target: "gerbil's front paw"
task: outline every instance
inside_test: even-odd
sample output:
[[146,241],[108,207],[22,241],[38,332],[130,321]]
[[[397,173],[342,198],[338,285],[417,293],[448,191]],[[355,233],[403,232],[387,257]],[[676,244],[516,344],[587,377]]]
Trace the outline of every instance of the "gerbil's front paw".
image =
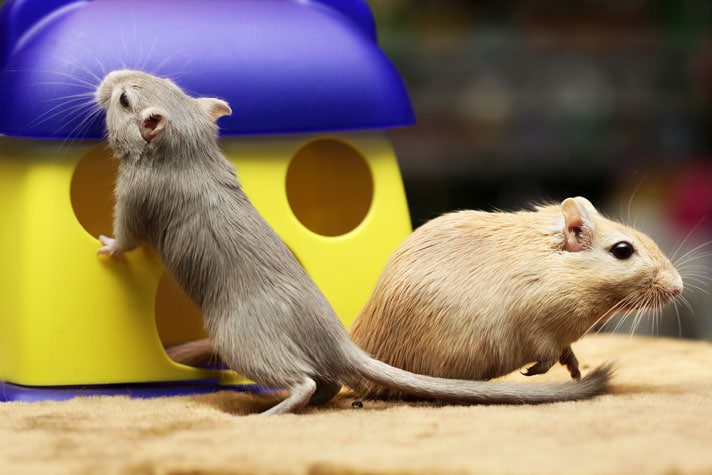
[[569,371],[572,378],[576,380],[581,380],[581,374],[579,368],[579,363],[571,348],[572,347],[566,347],[563,351],[559,359],[559,361],[561,364],[566,366]]
[[119,248],[115,239],[102,235],[98,238],[103,245],[98,251],[98,254],[107,254],[113,257],[118,257],[122,255],[123,251]]

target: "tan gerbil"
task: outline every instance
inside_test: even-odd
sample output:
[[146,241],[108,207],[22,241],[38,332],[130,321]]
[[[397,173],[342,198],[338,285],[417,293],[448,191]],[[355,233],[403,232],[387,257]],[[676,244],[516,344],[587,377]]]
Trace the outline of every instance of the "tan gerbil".
[[[527,375],[544,373],[557,362],[566,365],[575,380],[581,377],[571,345],[595,325],[618,313],[636,309],[661,307],[684,290],[680,275],[654,242],[641,232],[605,218],[584,197],[568,198],[559,204],[516,213],[463,211],[446,214],[428,222],[414,231],[391,256],[370,299],[350,330],[353,341],[372,356],[394,366],[418,373],[447,378],[486,380],[507,374],[528,364]],[[364,381],[355,387],[364,396],[383,398],[402,398],[403,392]]]
[[413,374],[375,360],[354,345],[329,303],[278,235],[259,214],[241,188],[234,169],[219,150],[216,120],[232,111],[227,103],[215,98],[190,98],[173,81],[126,69],[108,74],[96,90],[96,99],[105,111],[109,143],[119,161],[114,219],[114,239],[102,236],[101,254],[120,255],[144,244],[153,248],[168,272],[201,309],[205,325],[220,358],[230,367],[263,386],[288,389],[289,396],[265,414],[294,412],[309,404],[325,403],[340,391],[342,382],[353,386],[365,378],[414,396],[464,403],[538,403],[588,398],[602,392],[609,378],[609,368],[601,367],[579,382],[530,385],[448,380]]

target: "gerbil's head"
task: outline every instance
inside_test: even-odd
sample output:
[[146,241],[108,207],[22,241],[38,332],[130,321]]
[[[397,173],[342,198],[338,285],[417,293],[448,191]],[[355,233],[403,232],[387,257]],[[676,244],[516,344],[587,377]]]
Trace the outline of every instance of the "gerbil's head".
[[220,99],[210,98],[193,98],[187,95],[174,83],[168,79],[156,77],[140,71],[126,70],[119,70],[108,73],[95,92],[95,99],[106,112],[106,123],[110,145],[119,158],[130,158],[138,159],[147,148],[162,141],[178,141],[184,145],[191,142],[202,143],[208,137],[215,137],[217,127],[215,123],[219,117],[232,114],[228,104]]
[[682,294],[683,282],[677,271],[655,243],[646,235],[634,229],[601,216],[589,201],[581,197],[565,199],[560,206],[560,213],[563,230],[562,250],[568,259],[571,267],[577,268],[580,272],[573,271],[569,278],[579,279],[581,286],[610,297],[616,308],[611,310],[621,311],[663,307],[673,298]]

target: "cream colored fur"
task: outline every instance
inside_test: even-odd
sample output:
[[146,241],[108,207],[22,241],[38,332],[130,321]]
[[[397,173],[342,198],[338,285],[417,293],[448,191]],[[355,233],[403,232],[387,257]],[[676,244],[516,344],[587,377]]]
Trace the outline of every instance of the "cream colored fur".
[[[671,289],[682,290],[682,282],[679,275],[654,242],[642,233],[601,216],[587,199],[576,197],[562,203],[514,213],[490,213],[470,210],[445,214],[426,223],[414,231],[395,251],[382,273],[372,296],[351,328],[351,336],[356,344],[377,359],[412,372],[446,378],[483,380],[501,376],[535,362],[556,362],[566,349],[599,322],[630,308],[660,307],[672,298]],[[403,393],[364,381],[355,388],[373,397],[403,397]],[[636,253],[628,259],[620,260],[611,255],[610,248],[620,241],[632,243]]]

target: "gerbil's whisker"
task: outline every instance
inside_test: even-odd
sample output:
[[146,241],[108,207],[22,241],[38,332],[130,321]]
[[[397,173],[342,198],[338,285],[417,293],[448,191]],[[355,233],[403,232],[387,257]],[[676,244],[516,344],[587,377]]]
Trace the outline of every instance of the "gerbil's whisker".
[[699,253],[700,250],[708,246],[712,245],[712,240],[701,243],[694,247],[678,258],[672,259],[673,263],[675,267],[682,266],[687,263],[698,259],[712,255],[712,252]]
[[677,301],[681,302],[685,307],[691,314],[695,314],[693,308],[688,299],[684,296],[680,296]]
[[711,279],[710,269],[707,265],[692,263],[688,263],[685,265],[677,267],[683,278],[687,276],[693,277],[697,277],[703,279]]
[[596,330],[596,334],[600,333],[605,327],[609,320],[616,314],[618,310],[624,303],[625,299],[624,299],[613,306],[596,320],[584,333],[584,335],[589,333],[598,326],[598,329]]
[[59,148],[60,151],[66,150],[74,141],[79,139],[88,128],[93,120],[103,111],[97,104],[89,104],[82,120],[77,123],[67,135]]
[[[123,69],[126,69],[126,65],[124,60],[122,59],[130,56],[129,48],[128,48],[125,37],[124,36],[124,31],[120,29],[120,38],[123,50],[123,55],[121,60],[121,64]],[[131,13],[135,23],[135,17],[133,17],[133,12]]]
[[633,316],[632,321],[630,325],[630,333],[629,337],[633,338],[635,331],[635,327],[637,323],[640,312],[639,310],[637,311],[632,311],[626,315],[628,316],[621,320],[614,330],[614,332],[620,332],[622,325],[631,315]]
[[704,253],[695,255],[698,259],[694,260],[690,260],[677,268],[680,269],[698,270],[703,274],[706,275],[710,273],[710,269],[708,265],[702,264],[697,264],[695,260],[700,260],[704,258],[712,256],[712,253]]
[[142,71],[146,71],[146,66],[151,58],[152,56],[159,38],[158,32],[154,36],[153,40],[145,54],[145,56],[140,62],[140,68]]
[[67,120],[72,120],[68,113],[78,109],[86,105],[86,101],[82,101],[74,106],[68,107],[72,102],[77,102],[78,99],[69,99],[67,101],[57,104],[40,114],[33,120],[24,126],[28,128],[35,127],[60,116],[67,115]]
[[643,310],[639,313],[638,318],[639,319],[638,326],[634,327],[634,331],[637,331],[638,327],[642,326],[644,321],[649,321],[650,331],[651,335],[657,335],[657,327],[656,323],[660,313],[660,309],[655,305],[659,303],[659,297],[650,297],[647,302],[649,305]]
[[[627,223],[631,223],[631,216],[632,204],[641,186],[645,180],[645,177],[641,177],[635,187],[633,191],[628,200],[627,207],[627,213],[625,217]],[[626,186],[626,190],[630,185],[631,181],[635,178],[638,173],[638,170],[636,170],[631,177],[627,185]],[[621,217],[623,214],[621,209],[621,211]]]
[[650,324],[650,333],[654,336],[659,336],[659,324],[661,316],[661,312],[659,308],[654,309],[647,312],[641,312],[642,317],[641,318],[641,324],[642,322],[642,318],[649,320]]
[[648,312],[646,308],[642,308],[631,312],[634,316],[631,325],[630,337],[632,338],[635,334],[638,328],[642,322],[644,317],[648,320]]
[[[56,54],[41,52],[36,55],[50,58],[58,65],[66,65],[65,68],[74,68],[73,74],[63,71],[61,67],[57,69],[19,69],[15,71],[38,73],[43,75],[48,79],[25,83],[26,88],[50,88],[54,87],[78,91],[60,96],[50,97],[46,99],[47,106],[32,119],[21,127],[28,129],[50,124],[56,128],[47,132],[51,134],[66,129],[72,128],[68,134],[62,134],[65,138],[57,148],[58,154],[62,153],[71,142],[77,138],[79,133],[85,133],[96,120],[102,111],[94,100],[95,89],[102,79],[85,64],[65,54]],[[83,45],[75,44],[93,55],[98,60],[93,52]]]
[[[710,295],[710,291],[706,288],[701,286],[702,285],[687,283],[686,281],[685,286],[699,292],[703,293],[706,295]],[[695,280],[691,279],[689,279],[693,281]]]
[[70,141],[74,139],[82,136],[83,132],[87,130],[93,120],[97,118],[103,111],[99,105],[95,103],[90,103],[86,109],[83,119],[76,124],[69,133],[66,140],[72,142]]
[[[162,72],[161,70],[170,62],[174,60],[175,58],[179,56],[179,52],[174,52],[176,53],[170,55],[165,58],[157,65],[152,69],[152,73],[161,74]],[[187,67],[191,60],[191,58],[187,58],[180,70],[185,71]],[[176,74],[170,73],[171,78],[176,79]],[[185,73],[177,75],[179,77]]]
[[656,331],[655,335],[658,336],[660,333],[660,329],[662,326],[664,312],[663,311],[665,304],[662,297],[658,297],[657,307],[654,314],[656,326]]
[[615,325],[611,332],[616,333],[620,332],[621,329],[624,324],[630,317],[633,312],[633,310],[629,310],[619,315]]
[[68,41],[68,44],[81,48],[84,52],[93,57],[96,63],[99,67],[101,71],[101,76],[99,76],[95,73],[85,66],[85,70],[96,80],[96,84],[92,87],[98,86],[102,79],[107,73],[107,72],[101,58],[91,49],[85,45],[77,42]]
[[690,229],[686,234],[675,246],[673,250],[670,255],[670,261],[674,261],[678,252],[680,252],[699,226],[701,225],[702,221],[701,219],[697,224]]
[[[617,332],[633,311],[632,309],[627,309],[622,313],[618,314],[616,323],[611,331],[613,332]],[[620,308],[630,304],[633,298],[633,295],[629,295],[614,306],[606,313],[611,316],[615,315]],[[607,320],[603,325],[602,330],[608,322]]]
[[712,281],[712,276],[702,273],[689,271],[691,272],[682,272],[680,273],[683,279],[684,284],[686,285],[690,282],[696,283],[702,286],[708,286]]
[[[45,74],[54,74],[59,76],[64,79],[71,79],[71,81],[38,81],[25,83],[22,87],[27,88],[34,88],[38,86],[49,86],[56,85],[77,88],[85,91],[88,95],[90,90],[92,94],[95,87],[95,85],[83,81],[77,78],[61,73],[51,71],[37,70],[12,70],[18,72],[25,72]],[[71,96],[73,95],[61,96],[64,97]]]
[[[619,210],[618,216],[620,220],[630,226],[631,224],[631,210],[632,204],[640,186],[642,185],[643,177],[638,180],[632,193],[628,193],[639,173],[639,170],[635,169],[626,182],[625,187],[620,197]],[[625,196],[629,196],[626,203]]]
[[[74,81],[73,85],[77,87],[83,87],[89,89],[94,90],[100,81],[97,77],[97,83],[65,72],[53,70],[31,69],[19,69],[12,71],[24,72],[40,73],[62,77]],[[48,56],[55,59],[63,60],[64,59],[45,53],[35,53],[41,55]],[[96,78],[95,74],[91,74],[92,78]]]
[[682,323],[679,309],[678,305],[676,301],[673,301],[673,307],[676,317],[677,324],[678,328],[678,337],[682,337]]
[[[70,94],[47,99],[47,101],[51,101],[64,100],[70,98],[75,98],[90,99],[94,97],[94,93],[89,91],[83,92],[74,94]],[[43,86],[61,86],[76,87],[78,85],[64,82],[37,82],[32,85]]]

